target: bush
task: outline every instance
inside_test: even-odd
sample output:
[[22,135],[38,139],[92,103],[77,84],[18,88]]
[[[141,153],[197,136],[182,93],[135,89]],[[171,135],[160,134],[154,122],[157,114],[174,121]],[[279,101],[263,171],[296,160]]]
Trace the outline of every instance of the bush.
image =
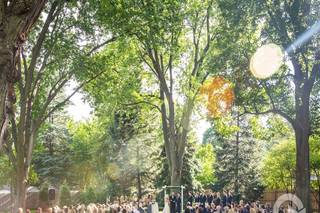
[[40,191],[39,197],[40,201],[44,202],[42,203],[47,203],[48,201],[48,191],[49,185],[46,183],[44,183],[41,188]]
[[81,193],[80,198],[81,203],[87,204],[91,203],[95,203],[97,199],[96,196],[95,192],[94,192],[93,188],[89,187],[87,190]]
[[68,186],[66,185],[62,185],[60,188],[60,198],[59,203],[61,207],[66,206],[70,206],[72,203],[71,193]]

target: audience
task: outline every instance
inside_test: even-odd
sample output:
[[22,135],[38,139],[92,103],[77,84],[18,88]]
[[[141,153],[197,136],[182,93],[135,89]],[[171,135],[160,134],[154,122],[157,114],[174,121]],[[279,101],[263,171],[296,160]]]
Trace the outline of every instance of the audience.
[[[236,202],[231,192],[224,192],[221,194],[218,192],[212,192],[210,191],[205,193],[193,192],[188,193],[185,199],[185,204],[183,207],[180,193],[173,193],[166,198],[167,208],[163,211],[170,213],[180,213],[184,208],[184,213],[272,213],[272,209],[270,204],[263,205],[258,202],[260,201],[252,202],[245,202],[242,200]],[[148,195],[146,198],[135,201],[130,201],[125,197],[121,197],[115,201],[104,204],[94,204],[92,203],[88,205],[80,204],[69,206],[65,206],[61,207],[57,206],[50,208],[45,211],[39,208],[34,212],[39,213],[158,213],[158,204],[154,201],[152,196]],[[278,212],[290,212],[291,206],[285,209],[283,208]],[[18,212],[23,213],[21,207]],[[25,212],[29,213],[30,209]]]

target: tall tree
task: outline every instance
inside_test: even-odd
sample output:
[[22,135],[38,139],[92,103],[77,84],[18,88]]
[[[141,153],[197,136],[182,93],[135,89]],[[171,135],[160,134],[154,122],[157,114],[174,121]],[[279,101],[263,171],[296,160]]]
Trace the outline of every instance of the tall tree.
[[213,186],[218,190],[232,190],[238,202],[240,198],[248,200],[255,200],[259,198],[264,188],[260,180],[258,167],[259,157],[258,153],[261,153],[262,149],[261,145],[259,145],[258,140],[253,137],[252,129],[250,127],[250,118],[247,116],[240,116],[238,112],[236,112],[231,116],[225,116],[222,118],[217,119],[213,122],[215,131],[208,135],[212,135],[206,138],[205,143],[211,142],[214,147],[216,158],[214,165],[214,173],[216,177],[216,181]]
[[70,146],[71,140],[70,134],[65,126],[65,121],[58,121],[58,118],[55,122],[51,121],[44,125],[39,131],[38,137],[36,138],[37,142],[35,145],[35,148],[32,161],[33,168],[34,168],[38,176],[40,184],[45,182],[50,184],[56,187],[58,187],[65,181],[69,179],[71,175],[70,170],[71,164],[73,163],[71,160],[71,151],[72,151]]
[[[85,66],[89,63],[88,58],[94,58],[93,55],[102,46],[114,40],[113,38],[104,38],[106,42],[97,44],[94,39],[97,37],[101,38],[97,31],[92,30],[93,17],[88,4],[76,4],[72,1],[68,2],[57,0],[53,0],[48,3],[45,9],[46,16],[41,16],[41,22],[39,22],[36,29],[30,36],[30,39],[25,46],[20,46],[19,54],[17,58],[17,69],[21,76],[18,80],[17,87],[14,88],[17,93],[18,107],[18,111],[12,111],[10,118],[12,134],[7,140],[4,148],[15,170],[16,176],[15,183],[15,208],[25,208],[25,192],[28,181],[30,168],[36,136],[40,127],[52,114],[61,109],[80,88],[86,83],[99,76],[105,70],[97,70],[93,64],[96,64],[96,60],[92,59],[92,66]],[[73,90],[71,94],[63,95],[64,89],[77,72],[87,71],[91,73],[90,77],[80,82],[80,85]],[[80,44],[83,38],[87,39],[86,44]]]
[[[311,133],[310,106],[310,98],[314,87],[318,82],[320,70],[320,55],[318,49],[318,43],[315,39],[308,42],[287,57],[292,64],[292,67],[283,67],[281,72],[266,80],[257,81],[242,71],[249,68],[250,56],[257,45],[269,42],[276,43],[284,49],[288,47],[316,22],[318,17],[316,9],[319,5],[319,1],[300,1],[296,0],[290,1],[269,1],[227,1],[220,1],[220,7],[224,12],[224,16],[230,27],[230,31],[234,31],[240,27],[247,30],[245,34],[239,32],[235,39],[240,46],[238,48],[240,55],[239,59],[232,58],[231,67],[235,73],[236,79],[239,84],[236,88],[238,100],[244,107],[244,112],[252,114],[263,114],[272,113],[280,115],[288,121],[291,125],[295,134],[296,148],[296,194],[302,201],[307,212],[311,212],[310,193],[310,174],[309,137]],[[238,20],[233,17],[240,17]]]
[[14,84],[19,80],[21,73],[17,67],[20,53],[21,47],[26,40],[26,38],[32,27],[37,20],[46,3],[46,0],[39,0],[27,1],[23,0],[15,1],[5,0],[0,3],[0,77],[0,149],[8,136],[8,132],[9,122],[13,112],[16,99],[14,88]]
[[[153,75],[155,85],[159,88],[158,91],[152,91],[146,94],[157,98],[156,107],[160,112],[162,120],[162,127],[165,150],[170,172],[170,181],[172,185],[180,185],[182,176],[183,164],[183,157],[186,149],[187,139],[190,129],[190,121],[196,102],[199,86],[206,78],[210,73],[206,68],[207,56],[212,52],[212,48],[217,40],[218,34],[215,29],[218,25],[218,21],[215,16],[215,6],[214,1],[200,1],[196,0],[184,1],[115,1],[102,1],[99,5],[102,14],[107,13],[111,15],[101,21],[110,24],[114,27],[114,31],[122,35],[127,35],[134,39],[137,47],[137,53],[143,62],[145,68],[149,70]],[[217,52],[215,56],[220,55]]]

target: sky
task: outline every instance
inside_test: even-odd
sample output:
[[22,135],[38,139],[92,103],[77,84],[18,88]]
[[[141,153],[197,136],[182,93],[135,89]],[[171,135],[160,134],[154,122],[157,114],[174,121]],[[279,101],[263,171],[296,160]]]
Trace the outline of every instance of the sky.
[[[85,102],[84,96],[81,92],[77,92],[70,100],[71,104],[68,105],[67,110],[68,115],[73,118],[74,121],[84,121],[89,120],[91,116],[91,111],[92,113],[93,109],[88,102]],[[75,81],[71,81],[69,86],[67,87],[65,93],[67,94],[65,95],[70,95],[74,90],[74,89],[76,86],[77,85]]]

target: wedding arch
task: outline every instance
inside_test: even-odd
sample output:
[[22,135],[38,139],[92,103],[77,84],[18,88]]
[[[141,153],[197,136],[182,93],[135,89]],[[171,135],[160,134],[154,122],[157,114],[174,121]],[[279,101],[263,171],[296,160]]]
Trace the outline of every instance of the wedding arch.
[[181,185],[182,186],[166,186],[166,185],[162,187],[164,192],[164,201],[166,200],[167,192],[168,189],[180,189],[181,199],[181,213],[183,213],[183,209],[184,193],[184,189],[185,187]]

